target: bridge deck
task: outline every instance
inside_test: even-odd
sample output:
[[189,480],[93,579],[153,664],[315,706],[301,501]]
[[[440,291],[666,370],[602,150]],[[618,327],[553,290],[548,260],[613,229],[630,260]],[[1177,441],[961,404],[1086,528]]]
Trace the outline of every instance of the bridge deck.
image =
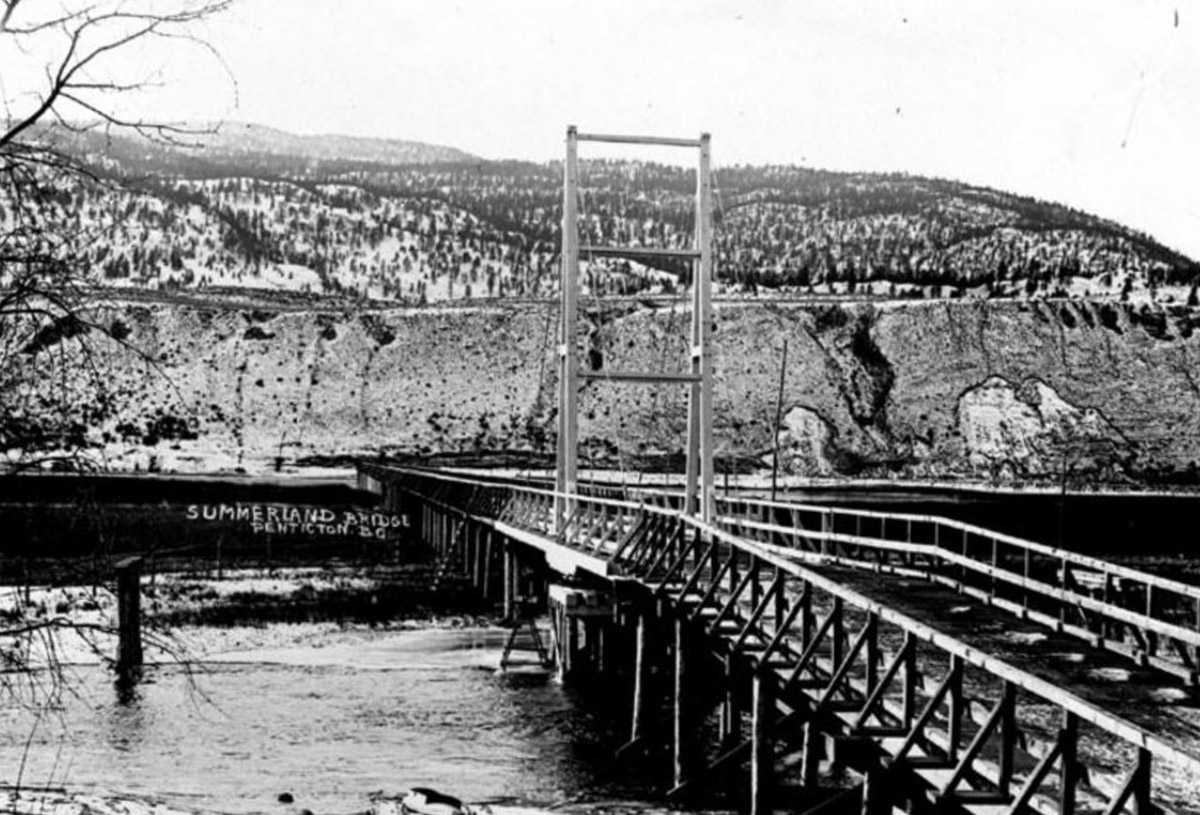
[[837,566],[808,566],[813,570],[883,605],[893,608],[981,651],[1145,729],[1150,730],[1182,750],[1193,750],[1200,741],[1200,712],[1197,708],[1197,695],[1177,675],[1148,666],[1141,666],[1109,649],[1098,648],[1077,637],[1058,632],[945,586],[922,579]]

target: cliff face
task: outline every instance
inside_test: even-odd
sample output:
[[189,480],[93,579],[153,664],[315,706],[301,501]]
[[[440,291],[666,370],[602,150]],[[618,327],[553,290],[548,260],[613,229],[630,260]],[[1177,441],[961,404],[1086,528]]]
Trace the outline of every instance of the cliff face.
[[[1185,310],[1163,311],[1090,302],[956,302],[787,306],[765,303],[722,305],[714,318],[717,454],[769,465],[783,344],[788,343],[780,442],[785,470],[812,475],[896,475],[907,477],[1038,478],[1068,471],[1118,479],[1194,474],[1200,446],[1200,316]],[[87,426],[82,435],[117,466],[173,469],[270,468],[277,456],[289,461],[315,455],[458,452],[511,449],[553,452],[556,305],[542,303],[361,313],[238,311],[162,305],[113,306],[95,320],[141,351],[141,356],[92,333],[96,376],[75,377],[68,389],[41,371],[36,400],[23,401],[21,421],[33,422],[62,402]],[[582,459],[616,463],[619,457],[677,452],[686,436],[686,388],[601,382],[584,383],[580,394]],[[681,370],[685,363],[688,313],[625,304],[585,313],[578,341],[583,364],[615,370]],[[85,338],[62,332],[52,339],[70,353]]]

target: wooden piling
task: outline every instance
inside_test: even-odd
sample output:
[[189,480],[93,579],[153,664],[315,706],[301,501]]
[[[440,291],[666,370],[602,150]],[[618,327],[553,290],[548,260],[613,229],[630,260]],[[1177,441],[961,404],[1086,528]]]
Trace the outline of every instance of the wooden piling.
[[593,637],[593,667],[599,677],[603,677],[610,668],[607,651],[607,623],[598,620],[593,623],[592,633]]
[[648,684],[650,680],[650,654],[648,612],[644,611],[637,616],[635,640],[634,686],[631,731],[630,738],[631,742],[638,742],[646,737],[648,706]]
[[817,723],[812,720],[805,722],[803,729],[803,750],[801,766],[801,784],[806,788],[815,787],[818,781],[820,764],[823,753],[823,735]]
[[555,668],[556,672],[561,672],[562,662],[560,634],[558,618],[559,610],[558,605],[552,599],[548,603],[548,609],[550,625],[549,631],[550,637],[550,653],[551,665]]
[[1061,765],[1059,789],[1059,805],[1061,813],[1074,813],[1077,798],[1076,790],[1081,774],[1077,764],[1078,718],[1076,714],[1064,710],[1062,724],[1058,736],[1061,755]]
[[473,541],[472,564],[472,585],[478,590],[482,587],[483,573],[483,546],[484,528],[481,526],[477,526]]
[[472,532],[477,525],[464,515],[462,532],[457,538],[457,542],[455,550],[455,556],[457,564],[464,564],[468,563],[468,556]]
[[752,685],[752,728],[750,784],[751,794],[750,815],[764,815],[771,811],[774,764],[772,725],[775,714],[775,677],[770,673],[770,669],[765,666],[754,673]]
[[565,612],[565,639],[566,645],[567,673],[573,673],[580,658],[580,632],[578,619]]
[[504,618],[510,620],[515,617],[515,587],[518,567],[513,549],[513,543],[509,541],[503,545],[503,591],[502,598],[503,602],[502,613]]
[[594,679],[596,673],[595,624],[594,620],[587,618],[581,618],[577,621],[578,629],[581,634],[580,651],[580,658],[588,677]]
[[492,558],[494,533],[489,529],[485,535],[483,562],[482,595],[485,602],[492,598],[491,584],[492,580]]
[[693,669],[690,636],[686,620],[681,617],[674,621],[674,655],[673,722],[672,744],[673,760],[673,785],[678,788],[691,780],[694,764],[695,746],[692,742],[692,729],[691,690],[689,686]]
[[560,609],[559,622],[562,663],[561,673],[564,679],[570,677],[574,670],[574,640],[572,636],[573,624],[565,606]]
[[737,663],[736,654],[730,653],[723,658],[724,680],[720,716],[719,736],[723,745],[736,740],[739,735],[741,727],[741,713],[738,697],[738,682],[740,678]]
[[883,815],[894,810],[888,800],[886,788],[880,770],[876,768],[871,768],[863,775],[861,791],[861,804],[860,811],[861,815]]
[[118,634],[117,669],[120,676],[125,679],[132,679],[143,666],[143,654],[141,634],[140,601],[140,582],[142,562],[141,557],[130,557],[116,563],[118,606]]

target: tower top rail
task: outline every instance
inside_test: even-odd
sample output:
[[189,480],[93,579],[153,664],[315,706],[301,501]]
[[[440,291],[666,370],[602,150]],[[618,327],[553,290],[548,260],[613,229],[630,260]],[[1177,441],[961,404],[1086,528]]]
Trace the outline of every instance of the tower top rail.
[[577,141],[632,144],[700,148],[708,140],[708,134],[702,134],[700,138],[684,138],[637,135],[629,135],[582,133],[575,131],[575,127],[570,127],[567,132],[574,132]]

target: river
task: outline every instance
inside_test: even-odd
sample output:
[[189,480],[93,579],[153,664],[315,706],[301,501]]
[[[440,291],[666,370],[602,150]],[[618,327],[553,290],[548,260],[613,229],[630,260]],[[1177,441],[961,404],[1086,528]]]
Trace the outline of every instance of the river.
[[540,808],[576,801],[619,800],[638,810],[653,796],[650,783],[624,764],[619,771],[611,755],[618,736],[597,697],[585,699],[554,681],[496,672],[506,632],[494,628],[383,632],[351,630],[320,643],[221,655],[196,665],[191,673],[178,666],[155,667],[131,700],[118,700],[109,675],[94,665],[73,668],[72,693],[61,710],[40,719],[20,707],[5,708],[0,743],[0,771],[5,782],[57,786],[85,793],[126,795],[183,809],[235,813],[283,813],[276,796],[285,791],[319,815],[367,810],[370,792],[400,793],[410,786],[431,786],[474,802]]

